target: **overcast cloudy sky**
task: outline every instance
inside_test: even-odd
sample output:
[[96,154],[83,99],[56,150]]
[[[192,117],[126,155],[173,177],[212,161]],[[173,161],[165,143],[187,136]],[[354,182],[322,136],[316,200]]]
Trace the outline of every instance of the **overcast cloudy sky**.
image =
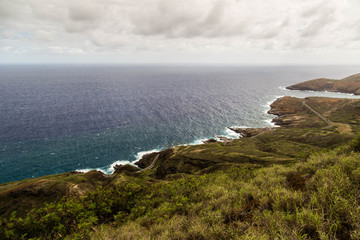
[[360,0],[97,0],[0,0],[0,63],[221,63],[244,64],[360,64]]

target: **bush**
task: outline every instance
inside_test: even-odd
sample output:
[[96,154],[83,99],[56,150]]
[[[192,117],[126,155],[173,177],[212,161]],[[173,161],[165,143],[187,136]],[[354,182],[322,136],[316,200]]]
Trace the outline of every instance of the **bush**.
[[352,150],[356,152],[360,152],[360,135],[359,135],[354,139],[353,139],[350,145]]
[[51,239],[62,239],[68,235],[72,235],[72,239],[87,239],[92,227],[100,223],[106,223],[113,222],[115,218],[121,216],[124,218],[129,214],[135,203],[135,199],[139,199],[145,188],[144,184],[140,181],[134,181],[119,186],[111,187],[107,189],[100,188],[96,191],[82,198],[71,198],[73,199],[64,198],[60,201],[46,204],[41,208],[32,210],[23,218],[16,216],[16,211],[12,215],[10,219],[0,219],[0,239],[26,239],[30,238]]

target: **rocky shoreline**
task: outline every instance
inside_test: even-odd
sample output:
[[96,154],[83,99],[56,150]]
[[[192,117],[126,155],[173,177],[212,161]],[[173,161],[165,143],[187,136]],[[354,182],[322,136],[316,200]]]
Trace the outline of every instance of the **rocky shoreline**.
[[240,134],[242,138],[252,137],[256,136],[265,132],[271,131],[275,129],[275,127],[256,128],[237,128],[229,127],[229,129],[235,132]]

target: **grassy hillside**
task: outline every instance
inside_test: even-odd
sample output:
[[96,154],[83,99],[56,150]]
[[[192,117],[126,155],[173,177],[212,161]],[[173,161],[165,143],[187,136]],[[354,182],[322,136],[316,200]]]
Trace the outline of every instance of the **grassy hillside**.
[[286,97],[277,100],[271,106],[270,113],[277,116],[273,121],[282,126],[262,131],[251,130],[252,134],[248,137],[226,142],[211,142],[202,145],[182,146],[147,155],[139,164],[144,168],[150,165],[153,160],[157,160],[153,168],[145,171],[129,166],[120,167],[112,176],[95,171],[84,173],[73,172],[14,182],[0,185],[0,239],[26,239],[30,238],[51,239],[246,239],[360,239],[359,219],[360,213],[360,137],[354,138],[360,133],[360,100],[321,98],[315,97],[303,99]]
[[306,162],[298,163],[290,167],[279,165],[263,168],[257,168],[251,165],[239,167],[233,167],[227,170],[199,176],[186,177],[179,180],[158,183],[155,188],[144,196],[128,216],[129,220],[115,226],[103,225],[98,227],[91,235],[93,239],[280,239],[360,239],[360,212],[359,208],[360,178],[360,154],[351,152],[345,153],[339,149],[326,153],[313,154]]
[[16,239],[36,237],[43,239],[61,239],[67,236],[71,239],[241,239],[360,239],[360,154],[352,150],[348,145],[331,151],[312,154],[307,160],[291,165],[278,165],[263,167],[249,163],[206,174],[184,174],[178,179],[155,180],[144,177],[132,177],[122,173],[124,181],[107,188],[101,188],[81,198],[65,198],[55,203],[47,204],[43,207],[32,211],[25,216],[17,218],[15,214],[9,219],[0,219],[0,236],[6,239]]

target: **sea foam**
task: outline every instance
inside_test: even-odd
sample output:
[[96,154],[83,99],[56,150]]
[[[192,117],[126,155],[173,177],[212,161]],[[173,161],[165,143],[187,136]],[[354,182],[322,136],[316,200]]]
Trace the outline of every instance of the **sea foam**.
[[227,127],[225,131],[225,135],[224,136],[228,138],[230,138],[237,139],[241,137],[241,134],[234,131],[229,128],[251,128],[247,126],[230,126],[232,127]]
[[265,122],[271,126],[272,127],[281,127],[272,122],[273,119],[267,119],[263,121]]
[[117,165],[124,165],[129,164],[135,166],[134,163],[126,160],[118,160],[107,166],[100,168],[94,168],[78,169],[74,171],[85,173],[90,171],[95,170],[102,172],[106,174],[110,174],[114,173],[116,164]]
[[136,161],[135,159],[132,163],[135,163],[141,159],[144,155],[152,153],[161,151],[163,149],[153,149],[151,150],[138,152],[135,156],[136,157]]
[[107,173],[101,168],[88,168],[84,169],[77,169],[74,171],[84,173],[94,170],[100,171],[104,173]]

